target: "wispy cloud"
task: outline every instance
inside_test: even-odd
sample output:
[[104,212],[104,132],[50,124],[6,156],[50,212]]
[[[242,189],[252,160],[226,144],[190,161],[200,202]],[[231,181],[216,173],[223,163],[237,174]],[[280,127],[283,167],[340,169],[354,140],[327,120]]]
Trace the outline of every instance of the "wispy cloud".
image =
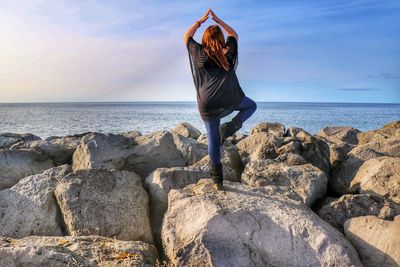
[[396,73],[382,72],[381,73],[374,75],[368,75],[369,78],[374,79],[400,79],[400,74]]
[[350,91],[348,92],[356,91],[354,92],[361,91],[380,91],[380,89],[374,88],[370,88],[355,87],[351,88],[340,88],[336,90],[345,91]]

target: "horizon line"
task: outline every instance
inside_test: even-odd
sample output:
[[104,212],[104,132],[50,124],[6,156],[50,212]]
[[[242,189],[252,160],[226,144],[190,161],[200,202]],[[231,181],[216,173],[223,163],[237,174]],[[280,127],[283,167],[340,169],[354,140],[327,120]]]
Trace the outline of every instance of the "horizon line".
[[[195,103],[198,101],[194,100],[165,100],[167,101],[157,100],[153,101],[147,100],[136,100],[134,101],[55,101],[21,102],[0,102],[0,104],[40,104],[63,103],[155,103],[162,103],[183,102],[191,102]],[[400,102],[341,102],[319,101],[258,101],[254,100],[255,102],[262,103],[320,103],[343,104],[400,104]]]

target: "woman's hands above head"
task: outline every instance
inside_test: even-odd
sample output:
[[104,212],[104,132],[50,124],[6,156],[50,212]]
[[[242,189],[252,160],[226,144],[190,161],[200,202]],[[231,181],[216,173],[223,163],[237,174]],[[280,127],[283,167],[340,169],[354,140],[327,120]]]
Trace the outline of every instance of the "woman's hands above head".
[[205,14],[198,20],[200,23],[204,23],[208,18],[209,14],[212,12],[210,7]]
[[220,21],[220,20],[216,14],[211,10],[212,19],[216,22],[219,23]]

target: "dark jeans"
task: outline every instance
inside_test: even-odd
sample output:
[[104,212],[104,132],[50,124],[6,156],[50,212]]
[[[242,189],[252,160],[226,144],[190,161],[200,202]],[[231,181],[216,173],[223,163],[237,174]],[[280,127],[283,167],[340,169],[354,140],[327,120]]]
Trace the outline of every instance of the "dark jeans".
[[[221,162],[222,149],[222,145],[220,143],[219,127],[220,123],[220,119],[210,121],[204,121],[207,132],[208,146],[208,151],[210,158],[212,164],[215,165]],[[240,111],[235,117],[239,117],[242,123],[248,119],[255,111],[257,107],[256,103],[251,99],[245,96],[242,100],[237,109],[235,109]]]

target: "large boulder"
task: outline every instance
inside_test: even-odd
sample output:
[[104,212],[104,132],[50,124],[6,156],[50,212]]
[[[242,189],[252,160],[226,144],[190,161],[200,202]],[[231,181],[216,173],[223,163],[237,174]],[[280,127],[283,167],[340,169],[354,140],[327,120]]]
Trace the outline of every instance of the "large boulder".
[[208,154],[208,145],[191,138],[185,137],[179,134],[175,133],[171,134],[173,135],[174,142],[177,148],[182,154],[183,157],[185,161],[185,166],[193,164],[197,162],[201,159]]
[[144,178],[152,171],[159,167],[186,166],[181,152],[176,147],[172,134],[165,130],[161,130],[156,132],[131,138],[122,135],[94,133],[86,135],[83,137],[73,156],[73,171],[85,169],[128,170],[136,173]]
[[155,266],[157,262],[158,256],[157,250],[154,246],[138,241],[123,241],[105,237],[97,236],[84,236],[78,237],[66,236],[62,237],[40,236],[31,236],[21,239],[13,239],[0,237],[0,266],[30,266],[34,267],[51,266],[69,267],[70,266],[96,266],[103,267],[112,266],[116,267],[133,266],[141,266],[146,267]]
[[106,134],[94,132],[82,137],[79,145],[73,155],[72,162],[73,171],[88,169],[96,169],[94,168],[111,170],[113,169],[120,170],[124,168],[126,159],[130,153],[131,154],[136,143],[134,139],[125,137],[125,136],[113,134]]
[[181,152],[176,147],[172,134],[164,129],[156,132],[140,136],[135,138],[136,145],[133,149],[132,153],[127,157],[125,169],[136,173],[144,179],[151,172],[160,167],[166,167],[185,166],[185,160]]
[[9,188],[16,184],[19,180],[29,175],[41,173],[45,170],[54,167],[54,165],[51,159],[44,155],[35,151],[27,150],[16,150],[0,149],[0,191],[4,189]]
[[350,193],[349,189],[351,182],[355,177],[359,169],[364,162],[370,159],[385,156],[396,157],[400,157],[400,137],[393,137],[378,141],[372,141],[363,145],[359,145],[352,149],[348,154],[347,159],[342,162],[333,168],[331,172],[330,187],[332,191],[340,195]]
[[320,130],[316,135],[323,139],[329,146],[330,152],[330,162],[332,166],[337,164],[342,161],[346,159],[348,152],[358,144],[357,134],[362,132],[357,129],[353,127],[347,126],[329,126]]
[[72,157],[77,147],[80,143],[81,138],[88,133],[84,133],[82,134],[70,135],[63,137],[59,137],[55,136],[49,137],[44,140],[35,140],[20,142],[12,146],[11,145],[11,149],[28,149],[36,151],[41,153],[47,156],[52,159],[55,165],[70,164],[72,163]]
[[380,141],[397,135],[399,138],[400,130],[400,120],[399,120],[392,122],[385,125],[381,128],[380,129],[363,132],[358,134],[357,138],[359,139],[359,144],[364,144],[368,143],[372,141]]
[[378,218],[374,216],[363,216],[349,219],[344,222],[344,231],[346,236],[351,242],[357,250],[365,267],[386,266],[400,266],[400,215],[395,217],[393,221],[389,221]]
[[209,173],[204,171],[203,169],[199,167],[188,166],[185,167],[158,168],[147,176],[145,179],[144,184],[150,197],[150,217],[151,227],[158,246],[161,247],[161,223],[168,206],[168,194],[171,189],[180,189],[190,184],[197,183],[200,179],[210,177]]
[[361,216],[373,215],[386,220],[393,220],[394,216],[400,215],[400,205],[379,196],[368,194],[347,194],[337,198],[327,197],[316,210],[317,214],[326,221],[343,233],[343,224],[348,219]]
[[329,179],[330,165],[330,157],[329,146],[323,139],[318,136],[314,136],[302,129],[297,127],[291,127],[286,130],[285,137],[281,145],[277,150],[277,154],[292,153],[297,154],[303,157],[307,162],[324,171],[324,172]]
[[184,122],[179,124],[176,127],[171,130],[171,133],[174,133],[179,134],[185,137],[197,140],[201,134],[201,132],[196,128],[192,125],[186,122]]
[[367,160],[362,164],[354,178],[351,182],[349,190],[352,192],[369,193],[385,197],[390,199],[395,202],[400,204],[400,158],[390,157],[385,156]]
[[54,191],[59,180],[71,171],[71,165],[63,165],[61,166],[52,168],[45,171],[41,174],[32,175],[24,178],[11,188],[0,191],[0,236],[6,236],[15,238],[19,238],[31,235],[45,235],[56,236],[63,235],[59,209],[54,197]]
[[217,191],[213,190],[209,179],[202,179],[195,185],[190,185],[182,189],[172,189],[168,196],[169,205],[163,221],[162,230],[162,238],[165,254],[172,264],[180,266],[362,266],[356,251],[341,233],[320,218],[298,199],[291,199],[290,189],[286,187],[267,186],[260,188],[254,188],[238,183],[226,182],[224,191]]
[[266,132],[256,132],[250,135],[239,142],[236,145],[241,156],[244,164],[246,164],[252,160],[263,159],[272,159],[278,156],[277,149],[281,146],[282,142],[282,138],[278,137],[272,133]]
[[285,126],[279,123],[275,122],[263,122],[256,125],[251,129],[250,133],[251,135],[257,133],[263,132],[270,133],[279,137],[280,137],[284,136],[285,132]]
[[277,160],[270,160],[257,160],[249,162],[245,167],[244,171],[241,178],[242,182],[251,186],[262,187],[268,185],[286,186],[290,187],[302,198],[304,203],[309,207],[313,206],[316,201],[323,198],[326,194],[328,181],[326,176],[323,171],[309,163],[300,165],[290,165],[285,162],[280,162]]
[[[244,165],[241,157],[236,146],[223,146],[222,149],[221,161],[223,166],[223,179],[229,181],[240,182],[240,178],[242,173],[244,169]],[[197,162],[189,166],[195,167],[199,167],[206,173],[210,173],[211,169],[211,162],[210,157],[211,156],[207,155]]]
[[93,169],[89,170],[82,170],[66,175],[58,184],[55,191],[56,198],[61,210],[66,227],[67,233],[74,236],[93,235],[112,237],[122,240],[139,240],[149,243],[153,243],[149,220],[149,200],[148,195],[142,186],[142,179],[136,174],[131,172],[114,170],[110,171],[102,169]]
[[41,138],[33,134],[29,133],[10,133],[6,132],[4,133],[0,133],[0,149],[8,149],[13,145],[20,142],[27,141],[41,140]]
[[337,144],[344,142],[349,144],[352,145],[357,145],[358,143],[358,139],[357,135],[362,132],[361,131],[353,127],[349,126],[329,126],[320,130],[320,131],[316,134],[325,140],[327,142]]

